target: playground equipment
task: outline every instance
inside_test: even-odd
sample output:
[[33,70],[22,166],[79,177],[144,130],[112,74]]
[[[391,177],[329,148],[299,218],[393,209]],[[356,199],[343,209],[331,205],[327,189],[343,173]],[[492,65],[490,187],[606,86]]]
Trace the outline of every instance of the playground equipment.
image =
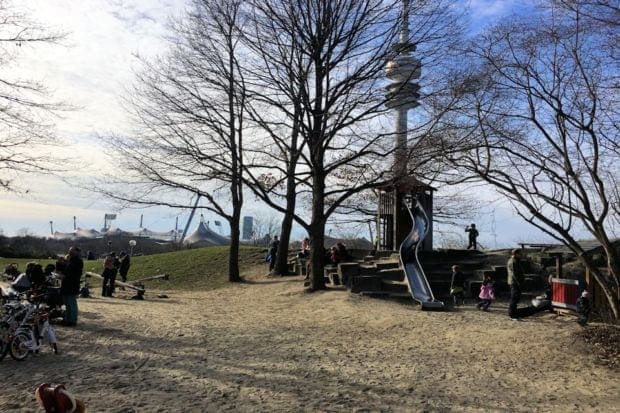
[[413,204],[411,208],[405,200],[404,203],[411,217],[412,223],[412,229],[400,246],[400,261],[406,276],[412,298],[421,304],[422,309],[434,309],[438,310],[445,309],[445,304],[435,298],[428,281],[420,264],[418,257],[418,249],[421,243],[427,234],[429,229],[429,220],[419,201],[413,198],[411,201]]
[[[160,279],[165,280],[169,280],[170,274],[161,274],[136,280],[130,283],[119,281],[115,281],[115,285],[124,287],[136,291],[136,295],[133,296],[132,299],[139,300],[143,300],[146,289],[145,285],[142,283],[145,281],[156,280]],[[85,275],[87,277],[94,277],[103,280],[103,277],[99,274],[92,272],[86,272]]]

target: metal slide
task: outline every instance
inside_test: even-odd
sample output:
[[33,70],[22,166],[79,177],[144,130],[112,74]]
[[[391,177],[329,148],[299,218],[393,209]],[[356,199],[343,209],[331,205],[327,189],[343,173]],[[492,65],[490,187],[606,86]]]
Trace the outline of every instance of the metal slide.
[[418,259],[418,249],[419,245],[426,236],[428,232],[429,223],[428,218],[423,208],[417,200],[413,200],[414,205],[410,209],[405,201],[405,204],[410,214],[413,223],[411,231],[401,244],[400,249],[400,260],[406,275],[412,297],[421,304],[422,309],[445,309],[445,303],[435,299],[427,279],[421,266]]

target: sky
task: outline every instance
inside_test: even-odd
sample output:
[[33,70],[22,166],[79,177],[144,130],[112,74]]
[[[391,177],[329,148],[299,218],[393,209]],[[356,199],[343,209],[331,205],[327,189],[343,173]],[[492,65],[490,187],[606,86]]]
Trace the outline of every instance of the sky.
[[[70,105],[75,109],[64,113],[56,121],[57,132],[65,142],[61,150],[63,155],[68,155],[88,166],[75,172],[76,177],[94,175],[111,167],[102,155],[106,150],[99,142],[97,136],[109,133],[127,133],[131,130],[122,99],[133,80],[133,74],[139,67],[136,56],[152,57],[166,52],[162,37],[166,35],[168,18],[181,14],[186,6],[184,0],[22,0],[14,2],[29,11],[31,17],[47,26],[68,33],[61,45],[23,46],[15,69],[22,77],[39,80],[48,87],[54,99]],[[111,225],[126,229],[137,229],[143,216],[143,226],[152,230],[162,231],[174,228],[177,217],[181,229],[187,221],[190,212],[158,208],[123,210],[92,192],[50,176],[29,176],[24,178],[29,190],[27,194],[0,194],[0,229],[9,236],[25,232],[38,235],[50,235],[50,220],[55,231],[68,232],[73,230],[74,218],[78,227],[100,229],[103,225],[104,213],[117,213],[117,220]],[[481,229],[480,243],[492,246],[504,246],[527,240],[541,242],[541,234],[532,239],[533,230],[522,225],[507,206],[494,204],[492,208],[496,213],[482,215],[477,226]],[[470,0],[471,31],[477,31],[486,24],[522,8],[523,1],[497,0]],[[255,216],[265,212],[256,204],[251,204],[242,214]],[[212,221],[220,218],[207,214],[205,219]]]

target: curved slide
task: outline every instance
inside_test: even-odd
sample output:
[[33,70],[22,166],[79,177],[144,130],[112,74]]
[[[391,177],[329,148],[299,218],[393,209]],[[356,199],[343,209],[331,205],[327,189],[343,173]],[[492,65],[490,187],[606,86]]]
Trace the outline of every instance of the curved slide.
[[405,204],[410,214],[413,223],[411,231],[401,244],[400,249],[400,260],[405,272],[411,294],[414,300],[418,301],[421,305],[423,309],[445,309],[445,303],[435,299],[427,279],[421,266],[418,259],[418,247],[427,234],[429,226],[428,218],[424,210],[418,201],[414,199],[414,205],[412,209]]

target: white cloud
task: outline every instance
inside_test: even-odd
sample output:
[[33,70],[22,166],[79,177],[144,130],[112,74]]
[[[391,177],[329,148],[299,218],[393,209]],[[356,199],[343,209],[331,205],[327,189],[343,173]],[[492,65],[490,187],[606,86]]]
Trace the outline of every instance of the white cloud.
[[77,110],[64,114],[64,119],[58,123],[59,131],[63,134],[73,135],[112,131],[127,130],[127,116],[121,105],[121,97],[133,80],[133,70],[138,67],[134,55],[152,56],[165,51],[162,38],[165,34],[169,15],[178,13],[184,6],[184,1],[146,0],[121,1],[117,0],[56,0],[34,0],[28,3],[33,18],[42,22],[49,27],[69,33],[62,45],[37,45],[30,47],[23,47],[19,62],[22,76],[43,80],[52,91],[55,98],[75,106]]

